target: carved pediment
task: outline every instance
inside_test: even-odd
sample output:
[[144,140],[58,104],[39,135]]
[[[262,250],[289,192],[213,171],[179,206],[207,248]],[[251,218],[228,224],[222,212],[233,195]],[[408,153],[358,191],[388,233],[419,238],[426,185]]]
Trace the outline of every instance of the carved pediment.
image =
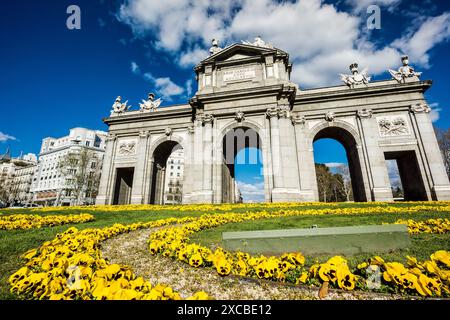
[[226,48],[225,48],[202,61],[200,64],[211,63],[217,61],[230,61],[250,58],[259,57],[266,54],[277,54],[288,55],[283,51],[275,48],[271,48],[259,47],[250,45],[242,44],[235,44]]

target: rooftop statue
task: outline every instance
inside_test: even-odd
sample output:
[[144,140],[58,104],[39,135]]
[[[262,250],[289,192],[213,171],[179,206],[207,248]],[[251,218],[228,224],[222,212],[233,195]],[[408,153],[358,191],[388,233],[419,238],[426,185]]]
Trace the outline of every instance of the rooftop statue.
[[363,84],[368,84],[371,78],[371,77],[368,76],[367,72],[367,68],[365,68],[360,74],[358,70],[358,63],[354,63],[349,66],[349,68],[352,73],[352,75],[350,75],[340,74],[341,80],[349,86],[354,88],[354,85]]
[[209,51],[211,56],[212,55],[213,55],[221,51],[222,49],[223,48],[219,47],[219,40],[215,39],[212,39],[212,45]]
[[132,106],[127,106],[128,100],[123,103],[121,101],[121,96],[118,96],[115,101],[113,105],[112,104],[112,109],[113,109],[111,113],[114,114],[119,114],[128,111],[128,109]]
[[256,36],[254,40],[256,40],[252,43],[248,41],[241,41],[243,44],[255,46],[259,47],[272,48],[274,47],[271,44],[267,43],[263,40],[262,40],[261,36]]
[[[418,78],[423,73],[421,72],[415,72],[413,67],[409,66],[409,59],[407,55],[401,57],[402,63],[403,65],[396,71],[390,69],[388,70],[392,77],[400,83],[404,82],[409,78]],[[415,79],[413,80],[417,80],[419,79]]]
[[154,93],[149,93],[148,95],[148,99],[146,100],[141,99],[143,103],[139,103],[141,112],[146,111],[154,111],[159,107],[162,102],[161,98],[154,100],[155,96],[155,94]]

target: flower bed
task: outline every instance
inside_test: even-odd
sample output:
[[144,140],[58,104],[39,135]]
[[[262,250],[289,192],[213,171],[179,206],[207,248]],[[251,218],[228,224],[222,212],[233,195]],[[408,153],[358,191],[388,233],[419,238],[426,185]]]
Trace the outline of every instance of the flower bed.
[[[291,210],[283,210],[268,212],[231,213],[218,215],[205,215],[194,221],[181,226],[170,227],[159,231],[152,234],[149,240],[149,249],[152,254],[158,254],[180,260],[194,267],[214,267],[221,276],[232,274],[292,283],[319,284],[323,282],[331,283],[332,286],[346,290],[352,290],[356,288],[366,289],[370,286],[368,280],[376,273],[382,275],[377,289],[393,292],[398,292],[428,296],[450,296],[450,252],[444,251],[438,251],[431,255],[430,260],[420,263],[413,257],[408,258],[410,262],[406,267],[397,262],[385,262],[381,257],[375,257],[359,265],[357,269],[351,271],[346,260],[339,256],[334,257],[322,264],[315,264],[309,268],[304,267],[305,258],[299,253],[287,253],[279,257],[252,256],[242,252],[228,252],[219,247],[213,253],[209,248],[189,242],[189,236],[196,232],[206,229],[214,228],[227,223],[240,222],[259,219],[300,215],[347,214],[355,214],[425,212],[429,210],[425,205],[411,208],[401,208],[383,207],[369,208],[327,209],[315,209],[299,211]],[[449,211],[449,206],[443,206],[440,211]]]
[[90,214],[66,215],[53,215],[45,216],[22,214],[16,214],[14,215],[0,216],[0,230],[31,229],[35,228],[48,227],[72,223],[81,223],[95,220],[94,219],[94,216]]
[[[9,280],[11,291],[24,299],[117,299],[121,300],[138,299],[162,300],[181,299],[180,295],[169,286],[161,285],[152,286],[148,281],[134,275],[130,268],[116,264],[110,264],[101,257],[99,246],[101,242],[119,234],[143,228],[152,228],[177,223],[185,223],[193,221],[193,218],[170,218],[151,222],[126,225],[116,224],[111,227],[100,229],[87,229],[80,231],[73,227],[58,235],[51,241],[47,241],[39,248],[28,251],[22,256],[26,261],[26,265],[10,276]],[[203,292],[197,292],[189,299],[207,299],[208,295]]]
[[406,224],[408,228],[408,232],[411,234],[428,233],[440,234],[444,234],[450,231],[450,220],[446,219],[439,218],[437,219],[429,219],[422,221],[417,221],[410,219],[406,220],[400,219],[393,223],[398,224]]

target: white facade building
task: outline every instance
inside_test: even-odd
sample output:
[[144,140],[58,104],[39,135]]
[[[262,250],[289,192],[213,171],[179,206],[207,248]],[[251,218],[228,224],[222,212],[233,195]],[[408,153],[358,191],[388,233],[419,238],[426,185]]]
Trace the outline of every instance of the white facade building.
[[184,154],[183,149],[179,149],[172,152],[167,161],[164,192],[164,204],[181,204],[182,202],[183,172],[184,174]]
[[[34,176],[31,191],[33,194],[33,202],[45,205],[75,205],[75,200],[68,189],[67,178],[63,176],[58,168],[60,160],[64,158],[67,154],[80,152],[85,147],[96,154],[100,162],[92,166],[101,166],[105,148],[105,141],[107,133],[102,131],[83,128],[74,128],[70,130],[69,135],[59,138],[48,137],[43,139],[39,157],[38,167]],[[82,199],[84,204],[86,199]]]
[[31,188],[33,177],[35,174],[37,167],[37,160],[32,164],[24,167],[20,167],[16,168],[15,173],[13,180],[14,187],[17,188],[16,196],[16,200],[20,203],[27,204],[32,200]]
[[30,190],[32,178],[36,168],[37,162],[37,158],[35,154],[29,153],[26,155],[15,158],[10,157],[9,150],[0,157],[0,188],[6,192],[5,197],[7,198],[0,199],[0,201],[12,204],[15,203],[20,203],[25,204],[29,202],[30,198]]

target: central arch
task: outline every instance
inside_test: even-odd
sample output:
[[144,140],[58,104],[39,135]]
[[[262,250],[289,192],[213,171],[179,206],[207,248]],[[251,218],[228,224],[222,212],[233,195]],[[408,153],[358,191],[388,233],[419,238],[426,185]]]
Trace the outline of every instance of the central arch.
[[178,151],[183,151],[181,144],[179,142],[171,140],[166,140],[157,145],[152,154],[153,158],[153,164],[151,174],[150,196],[149,203],[152,204],[159,204],[174,203],[175,200],[181,202],[182,194],[178,195],[175,191],[175,194],[170,197],[177,197],[177,199],[168,199],[166,192],[171,191],[172,188],[182,192],[183,180],[183,176],[169,176],[174,173],[169,170],[174,165],[168,164],[169,157]]
[[346,154],[348,163],[351,182],[354,201],[359,202],[364,202],[368,200],[367,198],[364,181],[362,168],[358,150],[358,144],[355,138],[355,134],[351,132],[351,129],[347,128],[343,125],[338,125],[334,126],[326,125],[318,128],[313,137],[312,144],[318,140],[326,138],[336,140],[344,147]]
[[[224,130],[225,133],[221,140],[222,153],[221,178],[221,203],[234,203],[242,201],[237,188],[236,173],[236,165],[255,165],[259,164],[263,165],[263,161],[262,142],[256,126],[244,123]],[[244,151],[243,157],[236,158],[239,153]]]

